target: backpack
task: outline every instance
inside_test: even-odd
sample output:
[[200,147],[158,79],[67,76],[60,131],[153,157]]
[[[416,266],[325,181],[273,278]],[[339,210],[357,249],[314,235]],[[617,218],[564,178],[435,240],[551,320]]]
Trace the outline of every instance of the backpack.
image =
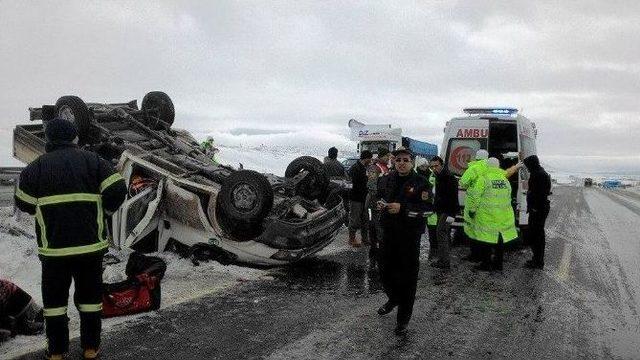
[[116,283],[104,284],[103,301],[103,318],[133,314],[159,309],[161,302],[161,289],[160,284],[166,270],[166,264],[164,260],[158,257],[147,256],[140,253],[135,252],[130,255],[127,263],[125,272],[127,276],[126,280]]

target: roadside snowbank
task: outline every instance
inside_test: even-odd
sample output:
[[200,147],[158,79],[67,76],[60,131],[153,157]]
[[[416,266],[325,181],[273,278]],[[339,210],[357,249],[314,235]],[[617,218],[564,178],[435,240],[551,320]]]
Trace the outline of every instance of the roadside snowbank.
[[[215,262],[200,262],[200,266],[194,266],[190,259],[180,258],[177,254],[167,252],[150,255],[162,257],[167,263],[167,270],[162,283],[162,308],[167,307],[212,293],[226,290],[240,282],[258,280],[264,276],[266,270],[247,268],[233,265],[225,266]],[[12,208],[0,206],[0,277],[5,278],[15,283],[30,294],[38,304],[42,305],[40,283],[41,272],[34,232],[34,225],[31,217],[24,214],[19,221],[12,216]],[[20,336],[0,345],[0,358],[11,358],[43,347],[44,335],[38,336]],[[104,281],[108,283],[120,281],[126,278],[124,271],[130,250],[116,251],[111,250],[110,254],[121,260],[118,264],[107,265],[103,274]],[[73,288],[70,293],[69,305],[70,329],[72,337],[79,335],[79,317],[72,300]],[[121,323],[146,314],[104,320],[102,327],[106,330]]]

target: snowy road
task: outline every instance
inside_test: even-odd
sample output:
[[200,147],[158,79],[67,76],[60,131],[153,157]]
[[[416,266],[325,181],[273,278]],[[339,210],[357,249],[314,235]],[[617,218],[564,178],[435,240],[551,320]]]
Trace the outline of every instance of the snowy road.
[[[504,273],[489,274],[472,272],[470,265],[459,260],[465,253],[464,249],[454,248],[453,269],[449,275],[443,275],[429,267],[423,255],[417,298],[409,334],[404,340],[394,337],[395,313],[380,318],[374,311],[386,300],[377,281],[377,273],[370,269],[365,251],[331,251],[291,268],[275,270],[261,280],[240,283],[221,292],[163,309],[154,314],[137,318],[110,329],[104,335],[103,359],[151,358],[162,359],[439,359],[447,358],[486,359],[640,358],[640,194],[622,190],[608,192],[593,188],[555,187],[548,227],[547,266],[542,272],[523,269],[522,265],[529,256],[529,250],[519,250],[506,254]],[[41,354],[33,354],[22,358],[34,359]]]

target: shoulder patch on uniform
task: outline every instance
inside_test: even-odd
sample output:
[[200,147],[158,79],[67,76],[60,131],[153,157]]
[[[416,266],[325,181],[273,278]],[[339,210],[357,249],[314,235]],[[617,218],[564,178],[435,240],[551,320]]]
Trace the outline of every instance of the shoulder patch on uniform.
[[429,199],[429,195],[427,191],[422,191],[421,195],[421,199],[423,200],[427,200]]

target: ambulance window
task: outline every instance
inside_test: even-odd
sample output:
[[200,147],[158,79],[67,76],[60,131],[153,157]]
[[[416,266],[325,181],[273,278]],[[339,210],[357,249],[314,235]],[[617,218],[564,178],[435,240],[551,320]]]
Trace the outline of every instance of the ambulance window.
[[445,162],[450,172],[457,175],[462,175],[466,169],[469,161],[474,158],[476,151],[482,148],[486,150],[486,139],[453,138],[449,140],[448,150],[446,156]]
[[491,121],[489,127],[489,156],[500,158],[506,153],[518,151],[517,141],[518,139],[517,126],[515,122],[507,122]]

